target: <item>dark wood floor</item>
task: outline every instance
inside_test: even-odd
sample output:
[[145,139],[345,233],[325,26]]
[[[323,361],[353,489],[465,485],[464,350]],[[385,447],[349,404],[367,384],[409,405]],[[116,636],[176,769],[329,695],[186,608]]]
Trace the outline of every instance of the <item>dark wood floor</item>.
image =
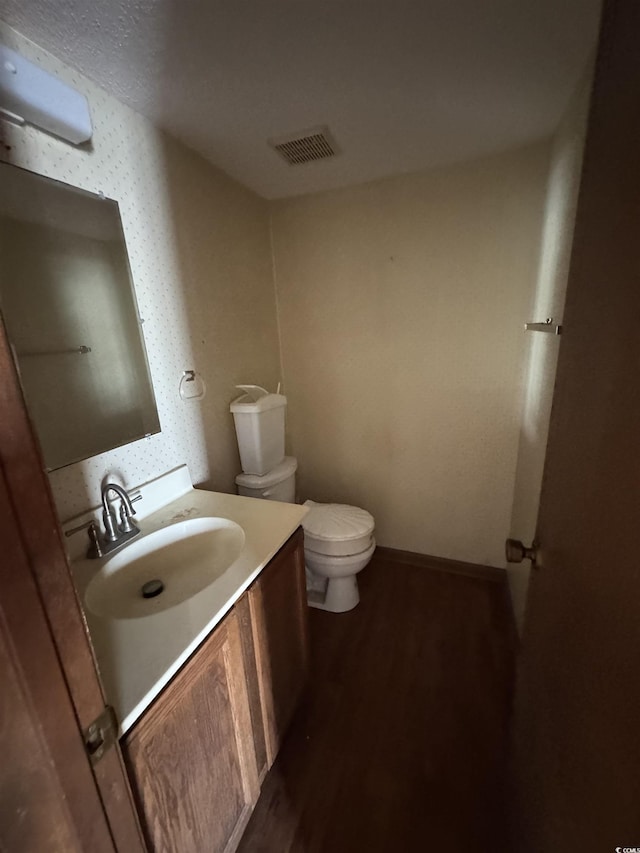
[[340,615],[311,610],[312,682],[309,701],[296,717],[277,760],[263,784],[262,794],[239,847],[240,853],[403,853],[407,851],[450,851],[456,853],[506,853],[505,763],[506,731],[511,696],[513,644],[503,584],[404,564],[377,556],[360,576],[361,603],[354,611]]

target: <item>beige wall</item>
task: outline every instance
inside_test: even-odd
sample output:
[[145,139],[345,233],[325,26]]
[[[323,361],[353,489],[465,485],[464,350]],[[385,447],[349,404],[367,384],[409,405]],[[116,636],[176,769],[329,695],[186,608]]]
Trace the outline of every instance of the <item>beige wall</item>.
[[366,507],[376,516],[378,541],[383,545],[481,563],[503,565],[503,545],[509,530],[518,445],[524,336],[522,330],[536,277],[549,148],[541,145],[446,169],[403,176],[353,188],[272,203],[272,233],[291,453],[298,457],[301,497],[350,502]]
[[[556,322],[562,322],[585,137],[592,72],[589,67],[569,106],[553,140],[538,274],[531,310],[531,317],[538,321],[552,316]],[[561,338],[545,334],[532,333],[527,336],[526,360],[527,368],[510,534],[528,544],[534,539],[541,488],[557,361]],[[529,561],[508,566],[510,588],[517,625],[522,629],[530,569]]]
[[[31,128],[4,128],[10,150],[0,147],[0,158],[119,200],[159,409],[163,433],[53,473],[51,480],[59,512],[64,519],[97,502],[100,479],[109,473],[134,486],[186,461],[196,482],[231,492],[239,463],[228,405],[237,382],[254,382],[273,388],[281,375],[271,263],[275,263],[283,364],[289,401],[289,449],[300,458],[300,494],[322,500],[345,500],[367,506],[376,516],[381,544],[456,558],[502,565],[502,543],[508,533],[530,540],[535,519],[554,361],[535,359],[532,347],[554,347],[550,339],[538,342],[521,334],[521,324],[532,316],[556,314],[563,294],[544,300],[540,281],[561,280],[566,265],[569,213],[574,196],[581,110],[575,103],[554,143],[544,234],[545,249],[538,269],[538,251],[549,150],[545,144],[460,166],[385,180],[358,187],[267,204],[51,56],[0,23],[2,40],[88,95],[96,132],[90,146],[76,148]],[[200,403],[183,403],[177,394],[180,375],[190,367],[200,371],[208,383],[207,397]],[[528,382],[521,431],[519,410],[524,346],[528,346]],[[527,576],[512,572],[515,608],[521,613]]]
[[[95,131],[91,145],[77,148],[31,128],[6,128],[6,141],[12,150],[0,146],[0,158],[93,192],[101,191],[119,201],[158,404],[162,433],[53,473],[50,477],[60,516],[66,518],[98,503],[100,480],[107,473],[119,476],[129,486],[144,482],[186,461],[196,482],[232,492],[239,463],[229,406],[237,382],[255,382],[274,388],[279,378],[279,356],[267,204],[81,76],[0,23],[2,41],[88,95]],[[204,401],[184,403],[177,393],[183,369],[198,369],[209,385]]]

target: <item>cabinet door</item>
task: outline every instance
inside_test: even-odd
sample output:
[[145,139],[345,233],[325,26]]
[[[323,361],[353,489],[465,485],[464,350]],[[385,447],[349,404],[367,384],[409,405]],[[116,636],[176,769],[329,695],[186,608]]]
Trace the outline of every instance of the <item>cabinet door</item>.
[[243,661],[245,670],[256,761],[259,782],[262,783],[270,765],[266,742],[255,647],[249,598],[249,593],[245,593],[238,601],[235,606],[239,622],[243,655]]
[[309,659],[308,644],[308,612],[304,566],[303,534],[299,529],[264,570],[248,593],[250,607],[259,686],[269,767],[274,760],[292,716],[301,698],[307,680]]
[[231,853],[235,848],[259,794],[250,718],[237,616],[232,610],[170,684],[126,739],[126,751],[130,770],[142,812],[151,849],[168,853]]

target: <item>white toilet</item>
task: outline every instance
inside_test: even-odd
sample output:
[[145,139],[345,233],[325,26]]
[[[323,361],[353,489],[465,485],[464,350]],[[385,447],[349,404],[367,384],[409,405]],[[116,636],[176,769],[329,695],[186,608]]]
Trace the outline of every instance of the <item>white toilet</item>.
[[[345,612],[354,608],[360,602],[356,575],[371,561],[375,548],[375,540],[373,535],[375,524],[373,516],[361,508],[340,504],[325,504],[307,500],[304,505],[311,509],[302,524],[305,532],[305,560],[307,572],[308,605],[333,612]],[[295,503],[295,473],[297,469],[297,460],[293,457],[285,457],[283,461],[264,475],[240,474],[235,478],[239,495]]]
[[341,504],[321,504],[309,500],[304,503],[311,510],[302,523],[305,533],[305,560],[307,571],[307,594],[309,605],[334,612],[344,612],[352,609],[360,602],[356,575],[371,561],[376,545],[373,535],[375,523],[373,517],[366,511],[360,508]]
[[[363,509],[347,505],[317,503],[309,500],[304,503],[311,509],[303,521],[308,602],[310,606],[334,612],[344,612],[352,609],[360,602],[356,576],[370,561],[375,549],[374,518]],[[235,481],[240,495],[264,499],[295,503],[296,494],[295,479],[297,459],[284,456],[284,414],[287,398],[279,394],[271,394],[259,386],[244,385],[238,387],[246,393],[232,402],[230,409],[234,417],[243,473],[238,475]]]

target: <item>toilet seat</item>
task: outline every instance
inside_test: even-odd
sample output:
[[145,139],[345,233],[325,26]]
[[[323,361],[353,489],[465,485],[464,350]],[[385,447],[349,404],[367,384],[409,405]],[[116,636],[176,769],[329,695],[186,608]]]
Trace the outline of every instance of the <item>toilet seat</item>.
[[308,500],[303,504],[311,509],[302,523],[305,534],[305,550],[328,556],[347,556],[359,554],[371,548],[375,523],[373,516],[362,508],[340,504],[323,504]]

